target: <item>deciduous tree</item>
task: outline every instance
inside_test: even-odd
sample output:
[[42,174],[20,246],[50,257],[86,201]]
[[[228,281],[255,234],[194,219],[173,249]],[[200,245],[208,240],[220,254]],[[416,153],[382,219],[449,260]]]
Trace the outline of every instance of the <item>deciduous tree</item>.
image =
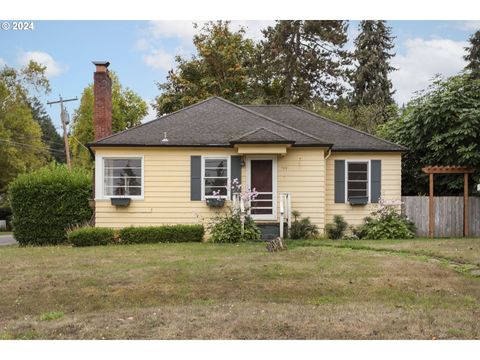
[[[76,109],[72,121],[72,129],[69,140],[71,146],[72,156],[72,163],[76,166],[91,167],[92,163],[89,152],[86,148],[86,144],[93,142],[94,138],[93,115],[93,106],[94,102],[93,91],[93,83],[85,88],[82,94],[79,107]],[[114,133],[131,128],[140,124],[142,119],[146,116],[148,112],[147,103],[138,95],[130,89],[122,86],[118,77],[114,72],[109,72],[112,79],[112,132]]]
[[156,83],[161,93],[156,99],[155,105],[158,116],[172,112],[212,96],[219,96],[238,103],[249,102],[254,96],[251,81],[251,73],[253,68],[254,54],[255,47],[252,41],[244,37],[245,31],[242,27],[239,31],[231,31],[229,21],[207,22],[198,34],[194,36],[193,41],[197,53],[189,60],[177,55],[176,60],[176,68],[169,71],[166,83]]
[[[380,127],[380,134],[386,138],[409,148],[403,159],[402,166],[402,192],[406,195],[428,194],[428,177],[420,171],[423,166],[434,165],[453,165],[470,166],[476,170],[471,179],[476,183],[480,182],[480,79],[474,80],[467,73],[449,78],[445,80],[437,78],[425,92],[410,102],[399,117],[386,123]],[[435,190],[437,194],[449,195],[458,194],[463,191],[463,179],[458,176],[437,176],[435,182]]]
[[42,132],[40,126],[33,118],[28,98],[35,93],[49,92],[49,83],[45,75],[45,67],[31,61],[28,65],[18,70],[5,66],[0,72],[0,192],[0,203],[6,201],[5,195],[9,183],[18,175],[40,167],[46,163],[49,157],[47,149],[42,140]]

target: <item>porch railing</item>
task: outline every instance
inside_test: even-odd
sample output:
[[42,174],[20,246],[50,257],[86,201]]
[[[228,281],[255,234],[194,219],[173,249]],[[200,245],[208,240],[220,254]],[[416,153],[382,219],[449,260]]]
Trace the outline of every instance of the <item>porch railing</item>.
[[[278,194],[280,199],[279,206],[280,213],[279,232],[280,236],[282,239],[286,236],[288,236],[288,232],[290,231],[292,219],[291,200],[291,192],[282,192]],[[240,193],[233,194],[232,203],[233,209],[239,211],[241,216],[242,222],[242,234],[243,234],[245,211],[246,207]],[[285,222],[287,225],[287,234],[284,234],[284,230]]]
[[[279,203],[280,211],[280,222],[279,226],[280,226],[279,232],[280,234],[280,238],[284,239],[284,227],[285,221],[287,224],[287,232],[291,231],[290,230],[291,226],[291,220],[292,216],[291,213],[291,193],[287,192],[282,192],[278,195],[280,195],[280,205]],[[288,233],[286,234],[288,237]]]

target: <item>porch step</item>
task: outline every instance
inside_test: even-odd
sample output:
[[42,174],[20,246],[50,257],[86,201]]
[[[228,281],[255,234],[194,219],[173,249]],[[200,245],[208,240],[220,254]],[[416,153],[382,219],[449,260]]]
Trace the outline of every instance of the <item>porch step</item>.
[[[266,241],[279,237],[280,233],[279,223],[256,223],[256,224],[259,228],[261,231],[261,239],[262,241]],[[287,224],[284,224],[284,234],[287,234]]]

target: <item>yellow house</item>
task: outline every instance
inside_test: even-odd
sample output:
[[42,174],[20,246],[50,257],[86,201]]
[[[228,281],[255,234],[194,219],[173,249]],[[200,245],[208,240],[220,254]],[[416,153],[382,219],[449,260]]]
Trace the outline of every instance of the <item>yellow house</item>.
[[336,214],[343,215],[348,224],[357,224],[372,211],[380,196],[393,200],[401,200],[401,156],[405,148],[291,105],[257,106],[238,105],[218,97],[214,97],[128,130],[107,136],[111,131],[111,91],[106,62],[97,62],[94,78],[96,141],[88,145],[95,158],[95,226],[114,227],[201,223],[217,212],[217,208],[209,206],[210,199],[220,197],[227,203],[233,200],[232,185],[235,179],[245,188],[256,190],[259,195],[251,204],[250,215],[261,227],[265,237],[278,235],[280,219],[287,219],[289,210],[297,210],[323,230]]

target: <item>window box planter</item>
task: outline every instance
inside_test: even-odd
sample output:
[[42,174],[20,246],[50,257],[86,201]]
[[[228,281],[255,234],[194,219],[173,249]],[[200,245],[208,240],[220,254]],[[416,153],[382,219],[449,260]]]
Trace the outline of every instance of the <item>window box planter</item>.
[[216,198],[208,198],[210,199],[206,199],[206,204],[210,207],[214,207],[218,208],[223,207],[225,203],[225,199],[223,198],[220,199]]
[[350,197],[348,200],[349,202],[352,206],[357,205],[366,205],[368,202],[368,197]]
[[123,197],[119,198],[111,198],[111,204],[115,206],[121,207],[125,207],[129,206],[130,202],[131,202],[131,198]]

